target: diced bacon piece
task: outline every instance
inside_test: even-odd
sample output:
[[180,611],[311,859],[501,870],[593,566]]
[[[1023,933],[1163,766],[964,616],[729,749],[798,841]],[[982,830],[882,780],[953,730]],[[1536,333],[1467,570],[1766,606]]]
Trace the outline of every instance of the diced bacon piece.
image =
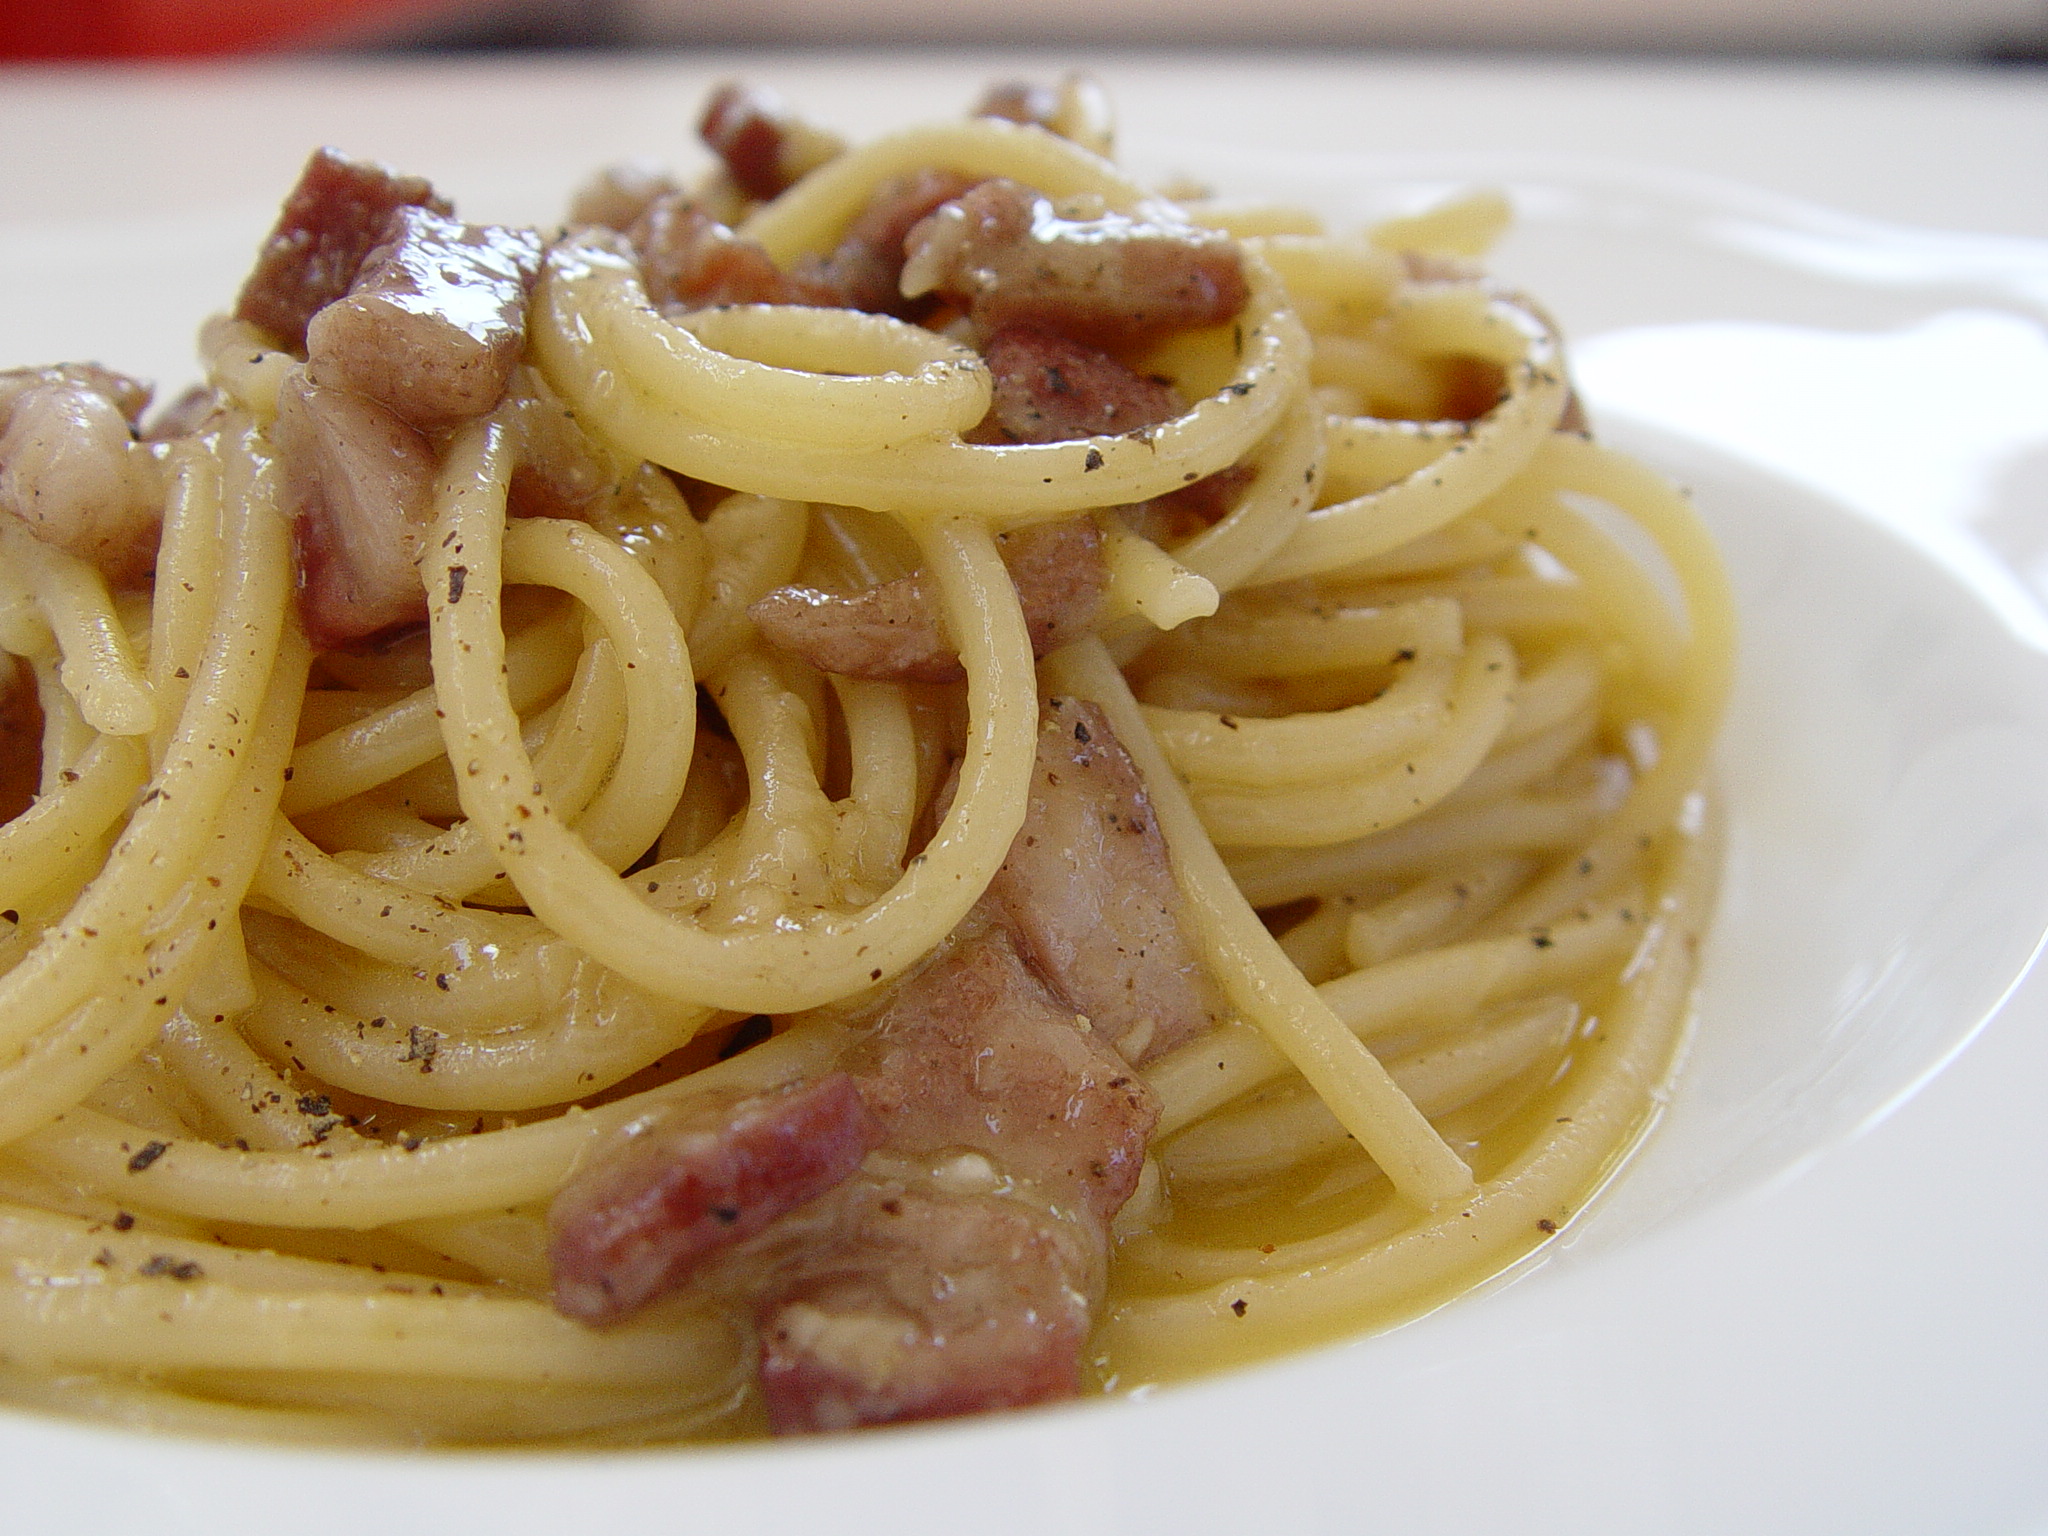
[[930,168],[882,184],[827,258],[811,260],[799,266],[798,274],[830,290],[843,306],[870,312],[907,314],[911,309],[900,289],[906,239],[910,231],[942,205],[964,194],[977,179],[949,169]]
[[27,524],[39,538],[94,564],[115,587],[144,582],[153,566],[159,537],[164,489],[160,468],[148,449],[134,441],[130,409],[139,414],[149,395],[146,389],[90,364],[0,375],[0,505]]
[[[1186,1004],[1178,968],[1194,961],[1175,919],[1171,873],[1137,774],[1095,706],[1062,701],[1048,705],[1028,821],[995,888],[942,954],[899,986],[839,1064],[877,1129],[857,1172],[727,1248],[693,1250],[693,1287],[753,1313],[760,1341],[759,1382],[771,1429],[778,1434],[838,1431],[1058,1401],[1080,1392],[1082,1351],[1104,1287],[1110,1222],[1135,1188],[1159,1104],[1099,1020],[1079,1015],[1073,997],[1112,993],[1096,1006],[1103,1021],[1142,1006],[1148,1017],[1121,1037],[1133,1055],[1157,1051],[1209,1015]],[[610,1262],[568,1278],[608,1299],[627,1283],[627,1265]],[[577,1176],[591,1188],[627,1185],[621,1158]],[[700,1155],[672,1156],[650,1186],[690,1177]],[[1135,988],[1103,981],[1102,968],[1124,963],[1145,974]],[[716,1146],[733,1135],[731,1110],[705,1133]],[[1077,935],[1091,921],[1112,930],[1100,941]],[[1059,857],[1052,840],[1074,839],[1075,857]],[[696,1231],[708,1201],[690,1201]],[[557,1253],[558,1307],[565,1263]]]
[[1117,346],[1183,329],[1218,324],[1240,313],[1248,294],[1237,245],[1221,232],[1109,214],[1090,219],[1063,219],[1047,198],[1015,182],[1000,178],[984,181],[922,222],[906,239],[905,294],[935,292],[963,306],[985,333],[1016,325],[1036,326],[1096,346]]
[[[774,590],[751,606],[748,612],[765,639],[829,673],[872,679],[947,682],[965,677],[956,651],[943,631],[936,599],[925,574],[920,572],[846,596],[795,586]],[[1016,588],[1035,655],[1046,655],[1093,630],[1107,581],[1100,531],[1090,519],[1082,518],[1018,529],[998,536],[997,545]]]
[[117,409],[131,427],[138,425],[154,394],[151,386],[96,363],[74,362],[39,368],[20,368],[0,371],[0,424],[4,424],[16,401],[29,391],[42,385],[65,384],[86,388],[102,396]]
[[792,116],[772,93],[729,82],[714,90],[698,127],[702,139],[721,160],[731,181],[747,196],[762,202],[773,198],[844,148],[840,140]]
[[1094,521],[1086,516],[998,533],[994,542],[1015,587],[1035,657],[1043,657],[1093,632],[1109,579],[1101,531]]
[[783,273],[758,243],[743,239],[681,194],[666,194],[655,199],[628,232],[628,239],[640,261],[643,285],[656,308],[690,310],[734,304],[783,304],[837,306],[837,293],[817,282]]
[[1095,435],[1119,435],[1151,427],[1182,413],[1186,406],[1172,387],[1138,374],[1108,354],[1046,330],[1028,326],[1015,326],[996,331],[983,348],[994,386],[990,413],[971,435],[978,441],[1024,443],[1067,441]]
[[399,175],[375,163],[348,160],[332,147],[315,151],[282,208],[280,216],[239,296],[234,316],[265,329],[294,351],[303,348],[306,328],[315,313],[347,292],[368,252],[381,241],[395,209],[416,205],[450,217],[454,209],[422,178]]
[[815,1223],[794,1222],[757,1256],[772,1278],[760,1307],[762,1388],[776,1433],[804,1432],[935,1418],[1057,1400],[1079,1391],[1080,1353],[1102,1285],[1108,1222],[1132,1192],[1159,1109],[1150,1091],[1102,1037],[1085,1029],[1024,964],[1004,929],[973,932],[900,990],[847,1064],[885,1130],[884,1155],[924,1160],[935,1172],[927,1185],[867,1172],[834,1195]]
[[349,292],[314,315],[306,330],[309,375],[317,385],[360,393],[387,406],[410,424],[429,430],[481,416],[497,403],[524,348],[528,291],[538,272],[542,245],[533,231],[461,223],[427,209],[409,206],[394,212],[383,240],[365,256]]
[[273,437],[283,468],[300,561],[300,612],[310,639],[321,649],[351,644],[426,618],[426,602],[417,571],[430,505],[437,458],[424,436],[385,407],[364,396],[314,385],[296,368],[281,385]]
[[517,435],[520,453],[508,490],[509,515],[587,519],[596,501],[617,481],[619,470],[582,429],[572,410],[555,394],[537,370],[525,364],[516,369],[500,416]]
[[1090,1324],[1088,1273],[1096,1267],[1079,1232],[1013,1199],[933,1196],[884,1188],[868,1189],[857,1235],[831,1254],[824,1271],[774,1293],[759,1313],[761,1390],[772,1432],[784,1435],[938,1419],[1062,1400],[1079,1393],[1080,1355]]
[[567,219],[571,227],[597,226],[623,232],[631,227],[658,197],[681,193],[681,189],[665,171],[646,162],[632,161],[606,167],[590,178],[573,194]]
[[155,414],[143,427],[142,436],[147,442],[167,442],[198,432],[220,407],[220,399],[215,390],[205,385],[192,385]]
[[690,1105],[645,1129],[566,1186],[549,1211],[555,1307],[568,1316],[599,1324],[620,1320],[677,1285],[714,1252],[737,1244],[847,1179],[882,1134],[847,1075],[832,1073],[810,1082],[737,1099],[722,1096]]
[[1171,546],[1211,526],[1233,509],[1257,474],[1249,465],[1234,465],[1147,501],[1126,505],[1118,510],[1133,531],[1163,546]]
[[1005,928],[997,926],[969,936],[899,991],[875,1026],[872,1038],[847,1062],[869,1107],[884,1126],[889,1150],[920,1155],[964,1148],[980,1154],[1006,1178],[1024,1180],[1049,1199],[1106,1221],[1131,1195],[1158,1111],[1155,1100],[1104,1032],[1078,1022],[1075,1010],[1049,992]]
[[1142,780],[1099,707],[1083,701],[1055,698],[1044,709],[1025,824],[988,891],[1032,968],[1134,1066],[1210,1028],[1222,1003],[1180,921],[1181,895]]
[[1050,87],[1026,81],[1000,81],[990,85],[970,112],[971,117],[997,118],[1022,125],[1037,126],[1052,131],[1059,114],[1060,100],[1058,91]]

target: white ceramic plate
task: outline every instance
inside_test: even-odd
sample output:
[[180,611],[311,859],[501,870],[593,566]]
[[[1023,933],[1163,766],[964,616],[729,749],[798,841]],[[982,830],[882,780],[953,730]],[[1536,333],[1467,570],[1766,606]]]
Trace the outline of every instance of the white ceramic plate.
[[[1733,566],[1744,613],[1743,679],[1723,753],[1733,853],[1702,989],[1697,1041],[1662,1126],[1606,1201],[1525,1273],[1397,1331],[1156,1397],[832,1442],[618,1457],[384,1457],[191,1443],[0,1413],[0,1529],[161,1536],[360,1520],[505,1533],[593,1528],[885,1531],[1903,1532],[2032,1530],[2048,1510],[2048,1339],[2037,1294],[2048,1156],[2030,1084],[2048,1081],[2048,994],[2023,990],[1985,1041],[1887,1128],[1870,1129],[1927,1085],[2020,987],[2048,921],[2048,626],[2028,584],[2048,540],[2047,246],[1880,228],[1712,185],[1503,161],[1392,165],[1334,155],[1271,161],[1195,142],[1173,147],[1173,164],[1209,166],[1224,191],[1277,190],[1354,218],[1475,178],[1510,184],[1525,218],[1499,266],[1552,304],[1577,342],[1576,371],[1600,427],[1693,487]],[[237,211],[131,221],[135,248],[109,254],[96,227],[0,227],[0,338],[40,362],[80,316],[78,350],[175,378],[201,307],[232,289],[249,218]],[[138,299],[138,251],[159,263]]]

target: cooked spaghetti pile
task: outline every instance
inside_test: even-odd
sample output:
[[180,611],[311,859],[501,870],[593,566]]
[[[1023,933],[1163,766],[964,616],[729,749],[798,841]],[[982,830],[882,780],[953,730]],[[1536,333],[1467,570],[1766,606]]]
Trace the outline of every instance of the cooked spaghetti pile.
[[1097,90],[996,89],[971,115],[851,148],[749,90],[723,88],[702,125],[718,165],[695,187],[622,166],[584,187],[562,232],[467,224],[429,184],[323,150],[309,164],[230,313],[202,333],[206,383],[150,416],[147,389],[94,364],[0,374],[0,642],[8,661],[0,909],[0,1390],[11,1400],[158,1426],[365,1442],[606,1444],[902,1422],[1128,1388],[1403,1315],[1506,1267],[1567,1223],[1647,1123],[1680,1037],[1714,863],[1701,781],[1729,676],[1729,600],[1712,546],[1671,488],[1590,437],[1545,313],[1473,264],[1505,220],[1488,194],[1348,235],[1299,212],[1152,193],[1116,168]]

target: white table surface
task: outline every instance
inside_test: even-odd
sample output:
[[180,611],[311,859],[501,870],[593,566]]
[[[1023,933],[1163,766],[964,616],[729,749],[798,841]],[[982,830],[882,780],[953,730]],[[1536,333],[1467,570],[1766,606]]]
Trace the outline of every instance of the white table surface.
[[[1544,1436],[1629,1435],[1627,1404],[1659,1362],[1579,1339],[1574,1400],[1556,1404],[1547,1429],[1485,1477],[1523,1477],[1548,1513],[1532,1529],[1997,1533],[2048,1530],[2048,1304],[2030,1337],[1971,1306],[1979,1285],[2048,1275],[2048,1212],[2040,1208],[2048,1134],[2035,1040],[2048,1022],[2048,980],[2036,973],[1972,1047],[1887,1121],[1789,1179],[1711,1214],[1706,1254],[1719,1331],[1752,1325],[1785,1341],[1770,1380],[1755,1382],[1747,1464],[1706,1463],[1683,1448],[1644,1442],[1611,1489],[1559,1489],[1544,1478]],[[843,57],[728,55],[503,63],[321,63],[314,91],[301,64],[213,72],[0,74],[0,241],[49,240],[52,260],[65,259],[82,224],[114,240],[132,226],[190,215],[197,230],[231,209],[258,235],[310,143],[328,141],[435,176],[473,216],[548,218],[585,168],[630,153],[693,158],[690,119],[708,81],[736,72],[772,83],[828,123],[902,118],[914,96],[949,114],[963,98],[962,77],[1047,71],[1075,61],[1053,56],[875,58],[855,91]],[[1263,149],[1323,142],[1392,151],[1519,151],[1661,166],[1736,180],[1886,221],[2048,237],[2048,84],[2040,74],[1949,69],[1419,61],[1365,57],[1120,56],[1089,63],[1114,91],[1133,158],[1166,141],[1224,139]],[[1679,1304],[1628,1282],[1627,1255],[1609,1287],[1618,1316],[1653,1326],[1675,1356],[1691,1348],[1701,1286]],[[1854,1293],[1896,1321],[1889,1339],[1833,1325],[1837,1298]],[[217,258],[210,245],[163,254],[173,277]],[[209,173],[229,135],[238,144],[235,177]],[[1935,1287],[1926,1264],[1900,1265],[1908,1249],[1944,1255]],[[1543,1365],[1544,1339],[1502,1344]],[[93,113],[98,131],[68,135],[68,114]],[[110,338],[127,296],[108,295]],[[9,360],[40,350],[5,339]]]

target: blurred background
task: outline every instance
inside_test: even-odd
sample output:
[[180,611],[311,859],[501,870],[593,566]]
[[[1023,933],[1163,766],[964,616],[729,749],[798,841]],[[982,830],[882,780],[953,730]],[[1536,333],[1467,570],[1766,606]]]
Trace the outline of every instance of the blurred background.
[[0,58],[62,60],[212,57],[285,52],[613,49],[668,45],[1096,43],[1151,46],[1243,44],[1508,51],[1635,52],[2041,63],[2048,60],[2048,0],[1260,0],[918,0],[474,0],[9,0],[0,7]]

